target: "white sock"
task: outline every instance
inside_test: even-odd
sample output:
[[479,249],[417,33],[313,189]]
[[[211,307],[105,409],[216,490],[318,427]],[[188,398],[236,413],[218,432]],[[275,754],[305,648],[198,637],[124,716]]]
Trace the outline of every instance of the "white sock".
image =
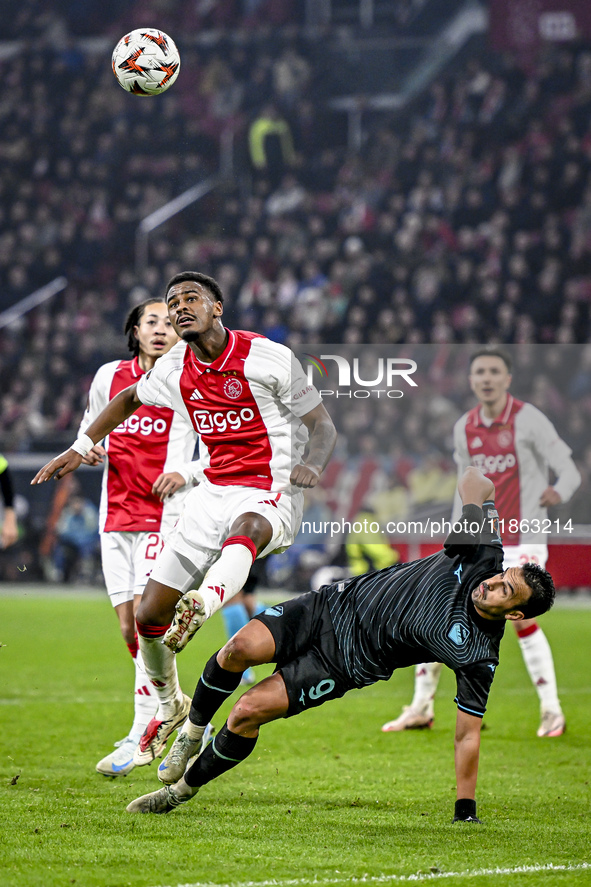
[[129,735],[133,740],[139,741],[150,720],[155,716],[158,709],[158,698],[152,685],[147,675],[141,654],[139,650],[134,660],[135,672],[134,705],[134,720]]
[[434,711],[434,697],[437,688],[442,666],[441,663],[424,663],[416,666],[415,675],[414,695],[410,707],[427,716],[432,716]]
[[551,648],[543,630],[536,625],[526,630],[523,635],[518,634],[519,643],[526,667],[540,699],[541,712],[549,711],[555,713],[562,713],[560,702],[558,698],[555,672]]
[[249,547],[240,543],[227,544],[223,547],[219,558],[207,572],[200,587],[197,589],[204,601],[206,616],[208,618],[220,609],[224,603],[230,600],[243,588],[253,563],[253,553]]
[[201,740],[205,731],[206,727],[204,726],[197,726],[191,723],[188,717],[180,732],[178,733],[184,733],[188,735],[191,741],[197,741]]
[[199,790],[199,787],[189,786],[183,777],[172,787],[175,795],[183,800],[191,798],[195,796]]
[[182,703],[183,695],[179,683],[175,655],[171,650],[162,643],[162,637],[148,638],[139,635],[139,645],[146,672],[158,701],[158,710],[157,717],[161,720],[166,720],[174,715]]

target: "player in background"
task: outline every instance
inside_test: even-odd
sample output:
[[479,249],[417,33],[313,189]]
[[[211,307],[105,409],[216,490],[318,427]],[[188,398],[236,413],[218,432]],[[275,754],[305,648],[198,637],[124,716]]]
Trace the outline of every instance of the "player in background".
[[[540,528],[547,517],[547,508],[569,500],[580,484],[581,476],[571,457],[571,451],[545,415],[531,404],[517,400],[509,391],[512,366],[509,356],[500,350],[482,349],[473,354],[470,361],[469,384],[479,403],[459,419],[454,428],[454,456],[460,477],[467,465],[475,465],[495,482],[498,512],[503,522],[504,564],[505,570],[530,561],[545,567],[548,556],[546,537],[542,532],[511,532],[511,520],[516,531],[522,521],[532,528],[538,520]],[[525,619],[514,625],[525,664],[540,701],[541,721],[537,737],[561,736],[565,729],[565,719],[558,696],[552,652],[547,638],[535,619]],[[435,694],[442,664],[433,662],[419,664],[416,669],[414,695],[411,703],[396,720],[383,724],[383,732],[430,728],[433,722]],[[457,519],[458,501],[456,496],[452,518]],[[550,470],[557,478],[550,486]]]
[[[146,727],[156,712],[158,701],[144,667],[137,639],[135,616],[143,591],[167,533],[171,531],[179,516],[182,502],[191,482],[198,479],[199,462],[191,462],[197,436],[189,420],[167,408],[143,406],[133,416],[116,427],[101,444],[97,443],[82,460],[87,464],[104,463],[100,507],[100,533],[102,564],[107,591],[118,618],[122,635],[133,658],[135,669],[134,720],[126,738],[116,743],[116,750],[103,757],[96,766],[97,772],[111,776],[125,776],[134,768],[133,753]],[[159,298],[145,301],[132,309],[126,320],[124,329],[133,359],[108,362],[99,368],[90,387],[87,407],[78,432],[82,435],[113,397],[143,376],[179,340],[169,320],[166,303]]]
[[16,514],[14,507],[14,490],[8,460],[0,453],[0,493],[1,491],[4,506],[2,518],[2,526],[0,536],[0,547],[4,549],[14,544],[18,539],[18,528]]
[[242,589],[254,560],[292,545],[303,517],[303,489],[315,486],[332,453],[337,433],[316,389],[310,383],[291,350],[256,333],[228,330],[222,323],[223,295],[217,281],[199,272],[187,271],[173,276],[166,288],[168,311],[174,329],[182,340],[157,362],[151,371],[116,395],[71,447],[40,470],[31,483],[39,483],[75,470],[92,447],[144,404],[167,408],[190,420],[200,437],[200,453],[205,479],[187,495],[182,515],[154,567],[136,614],[140,648],[148,675],[159,698],[159,710],[146,729],[134,754],[135,765],[149,764],[174,730],[184,723],[192,702],[180,690],[174,653],[181,650],[205,620]]
[[[255,748],[261,725],[277,719],[290,717],[343,695],[349,690],[389,679],[394,671],[425,658],[440,659],[455,671],[457,683],[455,743],[456,796],[454,821],[477,822],[476,795],[481,724],[499,658],[499,649],[506,622],[542,613],[552,605],[555,590],[550,576],[538,566],[529,564],[500,572],[503,556],[492,482],[475,468],[468,468],[459,483],[466,529],[450,533],[442,551],[422,559],[338,582],[272,607],[254,619],[209,660],[198,683],[187,722],[175,740],[159,774],[166,786],[131,802],[126,809],[132,813],[167,813],[191,799],[202,787],[248,757]],[[277,663],[276,672],[245,693],[234,706],[225,725],[193,762],[203,728],[238,684],[244,668],[267,662]]]

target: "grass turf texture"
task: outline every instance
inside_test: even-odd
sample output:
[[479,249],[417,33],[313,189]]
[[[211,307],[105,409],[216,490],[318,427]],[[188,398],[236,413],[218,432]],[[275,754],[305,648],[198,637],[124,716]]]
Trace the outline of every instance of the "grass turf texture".
[[[433,731],[382,735],[380,725],[395,715],[411,696],[412,670],[398,672],[389,683],[381,683],[291,720],[266,726],[251,759],[206,787],[188,805],[167,816],[128,815],[124,808],[131,799],[157,788],[156,765],[136,769],[127,778],[111,779],[96,774],[94,765],[131,726],[132,668],[107,598],[97,594],[41,595],[24,587],[19,594],[0,596],[0,651],[2,743],[0,774],[0,883],[5,887],[72,885],[83,887],[151,887],[182,884],[242,884],[273,880],[280,885],[349,883],[365,876],[369,883],[392,883],[419,874],[446,884],[575,885],[591,884],[589,825],[589,774],[591,719],[588,641],[591,610],[556,609],[543,623],[553,647],[568,731],[559,739],[537,740],[538,708],[512,629],[507,629],[482,739],[478,802],[484,825],[451,824],[454,798],[453,737],[455,687],[452,672],[443,673]],[[216,615],[178,659],[183,688],[191,694],[204,661],[224,640],[221,618]],[[534,871],[488,874],[476,872],[532,866]],[[230,707],[227,703],[214,720],[219,730]],[[549,864],[576,867],[565,871],[539,869]],[[259,679],[271,670],[260,667]]]

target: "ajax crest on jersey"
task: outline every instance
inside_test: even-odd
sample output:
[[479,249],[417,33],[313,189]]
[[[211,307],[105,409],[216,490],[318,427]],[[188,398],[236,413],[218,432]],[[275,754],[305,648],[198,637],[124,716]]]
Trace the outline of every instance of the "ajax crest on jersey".
[[240,380],[232,378],[233,379],[227,379],[224,383],[224,391],[227,397],[232,399],[236,399],[240,397],[242,393],[243,388],[242,384]]
[[180,69],[180,56],[174,41],[166,34],[158,29],[142,28],[129,32],[117,44],[112,55],[112,68],[116,78],[123,89],[135,95],[152,96],[166,91],[177,79]]

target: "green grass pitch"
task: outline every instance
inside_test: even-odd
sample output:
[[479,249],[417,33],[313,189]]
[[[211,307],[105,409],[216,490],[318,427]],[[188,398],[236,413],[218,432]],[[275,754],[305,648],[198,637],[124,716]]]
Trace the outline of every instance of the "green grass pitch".
[[[1,887],[157,887],[183,885],[234,885],[389,884],[438,881],[451,885],[550,885],[591,885],[590,769],[591,745],[590,609],[558,607],[543,622],[553,647],[568,730],[562,738],[537,740],[538,708],[512,629],[507,629],[482,739],[478,802],[484,825],[451,824],[454,797],[453,728],[455,716],[453,675],[447,671],[440,682],[434,730],[420,733],[381,734],[380,725],[398,713],[411,694],[412,670],[294,719],[265,726],[254,754],[242,765],[204,788],[190,804],[167,816],[131,816],[124,811],[128,801],[159,786],[153,764],[118,780],[98,776],[93,767],[132,724],[132,667],[107,598],[97,593],[55,595],[25,587],[0,594],[0,717],[1,721],[0,876]],[[223,641],[222,620],[216,615],[178,659],[183,689],[191,694],[204,661]],[[215,716],[218,729],[224,722],[228,706]],[[261,666],[259,678],[271,670]]]

